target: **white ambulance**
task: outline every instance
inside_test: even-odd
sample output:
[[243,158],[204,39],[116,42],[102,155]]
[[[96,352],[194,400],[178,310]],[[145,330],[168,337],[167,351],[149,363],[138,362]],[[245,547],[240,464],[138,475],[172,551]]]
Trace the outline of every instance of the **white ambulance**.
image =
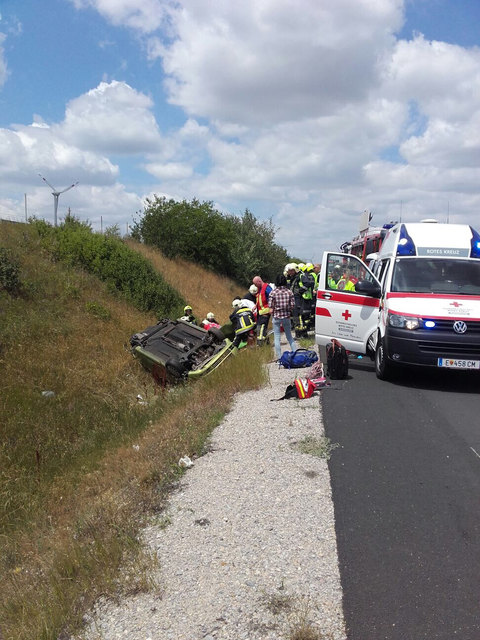
[[323,257],[316,303],[315,331],[317,344],[325,345],[333,338],[338,339],[348,351],[359,354],[369,354],[375,361],[376,375],[383,380],[389,378],[397,365],[418,365],[455,369],[480,370],[480,234],[468,225],[438,224],[431,220],[420,223],[397,223],[389,230],[370,269],[356,256],[343,253],[326,252]]

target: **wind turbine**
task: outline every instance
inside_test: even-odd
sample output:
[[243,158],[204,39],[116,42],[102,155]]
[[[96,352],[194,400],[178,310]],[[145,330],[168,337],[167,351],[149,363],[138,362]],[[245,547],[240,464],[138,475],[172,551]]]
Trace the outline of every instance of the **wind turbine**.
[[57,227],[57,218],[58,204],[59,196],[77,185],[78,181],[72,184],[64,189],[60,191],[56,190],[41,174],[38,174],[47,185],[53,190],[52,194],[54,197],[54,226]]

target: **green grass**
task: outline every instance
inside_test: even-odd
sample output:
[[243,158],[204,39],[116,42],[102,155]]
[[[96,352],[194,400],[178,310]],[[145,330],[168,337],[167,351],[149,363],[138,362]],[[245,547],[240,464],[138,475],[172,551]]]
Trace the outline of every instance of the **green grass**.
[[[228,410],[235,392],[260,386],[265,382],[264,362],[272,357],[270,349],[244,350],[207,378],[161,391],[124,346],[132,334],[155,322],[155,318],[130,306],[92,275],[54,260],[28,225],[0,225],[0,246],[8,247],[8,258],[18,264],[19,290],[0,289],[0,318],[2,322],[0,348],[0,638],[12,640],[56,640],[59,634],[79,627],[83,614],[100,594],[114,594],[124,587],[130,592],[154,588],[150,569],[156,561],[143,550],[138,533],[151,516],[161,511],[172,483],[182,472],[176,463],[181,456],[197,457],[205,451],[209,435]],[[226,300],[232,298],[226,282],[218,284]],[[190,278],[187,264],[184,274],[179,270],[178,278]],[[198,280],[198,291],[206,290]],[[140,394],[145,404],[136,401]]]

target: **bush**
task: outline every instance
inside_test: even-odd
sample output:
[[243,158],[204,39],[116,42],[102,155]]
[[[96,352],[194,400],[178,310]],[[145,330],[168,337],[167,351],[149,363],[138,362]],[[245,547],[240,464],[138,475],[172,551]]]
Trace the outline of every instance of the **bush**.
[[20,287],[20,281],[19,276],[20,266],[17,260],[12,255],[10,251],[4,247],[0,247],[0,287],[4,288],[9,294],[17,294]]
[[[142,311],[152,311],[159,317],[176,317],[180,314],[185,302],[174,288],[170,286],[145,258],[125,245],[121,239],[112,234],[107,236],[94,233],[88,224],[78,222],[71,215],[62,226],[45,229],[45,222],[37,226],[44,246],[52,255],[55,260],[59,260],[75,267],[81,267],[107,283],[110,291],[119,293],[136,308]],[[38,221],[32,221],[36,226]]]

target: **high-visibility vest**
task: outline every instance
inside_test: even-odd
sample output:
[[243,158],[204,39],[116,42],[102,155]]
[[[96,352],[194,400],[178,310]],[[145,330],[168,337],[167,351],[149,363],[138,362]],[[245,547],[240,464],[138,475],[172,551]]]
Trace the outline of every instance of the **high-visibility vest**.
[[337,289],[337,282],[332,278],[334,277],[329,277],[328,280],[328,288],[333,289]]
[[299,286],[302,296],[306,300],[311,300],[313,296],[312,294],[315,282],[313,275],[310,273],[301,273],[299,281]]
[[337,284],[337,290],[355,291],[355,285],[353,281],[349,279],[350,280],[346,280],[345,278],[342,278]]
[[257,295],[257,314],[262,315],[271,314],[271,310],[268,306],[268,301],[266,291],[268,284],[264,283],[261,288]]
[[299,399],[303,399],[308,398],[312,396],[315,390],[315,384],[311,380],[307,379],[303,379],[297,378],[295,381],[295,385],[297,390],[297,394]]

